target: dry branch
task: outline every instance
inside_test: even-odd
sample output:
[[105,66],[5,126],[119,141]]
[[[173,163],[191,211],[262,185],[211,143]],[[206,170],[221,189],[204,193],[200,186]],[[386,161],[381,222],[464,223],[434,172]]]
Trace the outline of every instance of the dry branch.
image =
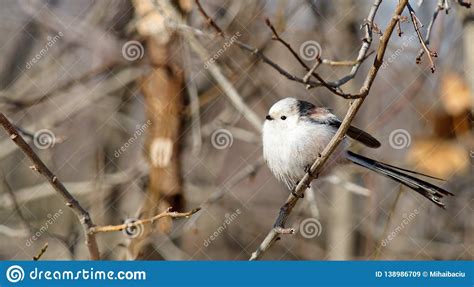
[[3,113],[0,113],[0,123],[11,138],[22,151],[34,164],[31,168],[36,171],[37,171],[47,179],[51,185],[63,198],[67,206],[70,207],[82,224],[87,246],[89,251],[90,257],[92,260],[96,260],[100,259],[100,255],[95,236],[90,230],[94,225],[89,214],[69,192],[62,183],[49,169],[27,143],[12,124]]
[[[273,39],[283,44],[290,52],[293,56],[308,73],[303,79],[304,82],[308,83],[309,79],[308,75],[315,77],[319,81],[321,85],[325,87],[333,93],[337,95],[347,99],[352,99],[360,96],[352,96],[349,94],[341,93],[338,89],[341,85],[333,85],[327,82],[318,74],[314,72],[318,64],[314,64],[313,68],[309,68],[309,67],[294,50],[289,43],[282,39],[276,31],[276,30],[271,23],[269,19],[266,19],[266,24],[271,30],[273,34],[272,39]],[[323,63],[320,57],[322,55],[317,55],[316,62]],[[362,62],[365,57],[359,61]],[[360,62],[356,61],[355,65]],[[335,61],[331,61],[331,63]]]
[[[447,11],[447,5],[446,0],[439,0],[430,22],[427,29],[426,35],[424,41],[427,45],[429,45],[433,27],[439,13],[441,11],[446,9],[446,14],[448,10]],[[416,58],[416,63],[421,63],[421,59],[425,52],[426,51],[422,48],[421,48]]]
[[[372,29],[374,25],[373,22],[376,12],[382,0],[376,0],[369,12],[369,15],[366,21],[366,35],[354,65],[350,73],[346,76],[334,82],[327,82],[318,74],[314,72],[315,68],[311,69],[303,62],[295,51],[291,47],[288,43],[279,38],[278,34],[274,34],[274,38],[283,43],[297,59],[300,64],[308,71],[312,71],[311,75],[316,78],[319,82],[312,81],[307,77],[301,78],[290,73],[281,67],[262,53],[260,50],[250,45],[237,40],[233,41],[233,42],[242,49],[251,53],[260,60],[269,65],[288,79],[297,82],[304,84],[308,88],[320,87],[323,86],[333,93],[346,99],[355,99],[365,97],[367,93],[363,92],[356,94],[342,93],[339,87],[354,78],[361,64],[370,54],[368,50],[372,41]],[[227,41],[227,38],[219,27],[215,22],[205,11],[198,0],[195,1],[202,15],[206,20],[217,32],[221,36]],[[272,29],[272,32],[276,33],[276,29]]]
[[429,59],[430,63],[430,68],[433,74],[435,71],[435,65],[433,59],[433,57],[437,57],[437,53],[433,51],[432,51],[428,48],[428,44],[424,40],[420,30],[420,22],[415,13],[415,12],[409,3],[407,5],[413,25],[419,40],[420,44],[421,44],[423,49],[427,55]]
[[126,229],[135,227],[140,226],[146,224],[152,224],[158,220],[162,218],[187,218],[192,215],[199,211],[202,208],[196,208],[188,212],[171,212],[171,207],[165,211],[161,213],[150,218],[142,219],[138,220],[134,222],[117,225],[100,226],[96,226],[90,229],[90,232],[93,234],[103,232],[108,232],[121,231]]
[[48,247],[48,243],[46,242],[37,255],[36,254],[33,258],[34,261],[38,261],[44,254],[46,251]]
[[[328,145],[312,165],[310,169],[300,181],[292,194],[290,194],[286,202],[281,208],[273,228],[268,234],[255,252],[253,252],[250,260],[255,260],[261,257],[277,240],[281,230],[287,221],[292,210],[301,196],[313,179],[317,178],[318,174],[322,169],[325,163],[344,137],[346,132],[355,116],[365,100],[365,96],[353,101],[350,106],[342,123],[338,130]],[[398,3],[393,16],[381,38],[374,62],[368,73],[363,85],[360,90],[360,94],[367,95],[371,88],[379,69],[382,64],[384,55],[390,38],[400,18],[401,14],[408,3],[408,0],[403,0]],[[377,9],[371,9],[371,13]],[[371,34],[371,30],[367,33]]]

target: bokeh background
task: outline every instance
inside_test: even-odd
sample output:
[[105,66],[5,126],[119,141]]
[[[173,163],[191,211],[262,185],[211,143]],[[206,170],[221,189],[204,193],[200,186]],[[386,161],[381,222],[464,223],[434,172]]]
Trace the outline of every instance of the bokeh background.
[[[118,224],[152,216],[170,207],[178,211],[186,211],[199,206],[203,209],[188,219],[163,220],[121,232],[99,233],[97,237],[102,258],[113,260],[133,259],[156,260],[247,260],[269,231],[289,191],[273,177],[263,162],[258,123],[248,121],[250,109],[262,123],[267,110],[276,100],[291,96],[331,108],[339,117],[343,117],[350,103],[322,88],[306,89],[304,85],[289,80],[248,52],[215,33],[192,0],[168,1],[162,0],[104,1],[2,0],[0,12],[0,109],[15,125],[41,158],[88,211],[96,225]],[[421,47],[409,18],[400,24],[402,35],[393,34],[386,52],[385,61],[366,100],[354,123],[377,137],[384,145],[375,151],[355,144],[352,149],[378,160],[446,179],[441,185],[456,195],[445,199],[447,210],[442,210],[419,195],[387,179],[353,166],[335,170],[331,176],[317,180],[294,210],[287,225],[296,229],[296,234],[283,236],[262,258],[275,260],[420,259],[473,260],[473,175],[474,149],[472,116],[474,97],[474,23],[472,11],[452,1],[438,1],[443,5],[449,2],[449,13],[442,9],[433,25],[429,46],[438,53],[433,74],[426,54],[417,65],[416,59]],[[322,58],[337,61],[352,61],[356,59],[364,33],[363,25],[373,1],[286,1],[206,1],[201,4],[229,38],[251,44],[292,74],[302,77],[307,73],[283,45],[273,40],[264,19],[269,18],[278,32],[299,54],[307,43],[318,43]],[[0,259],[30,260],[48,243],[43,259],[88,259],[81,224],[43,177],[30,169],[31,163],[2,130],[0,134]],[[434,1],[412,1],[424,36],[438,4]],[[346,92],[358,92],[373,60],[372,54],[362,65],[356,76],[341,88]],[[352,66],[323,65],[316,71],[330,82],[346,75]],[[383,31],[397,3],[388,2],[381,5],[375,19],[376,28]],[[239,108],[229,96],[230,88],[246,109]],[[370,51],[378,48],[379,34],[375,33]],[[228,80],[226,85],[210,69],[215,69]],[[315,56],[304,60],[311,66]]]

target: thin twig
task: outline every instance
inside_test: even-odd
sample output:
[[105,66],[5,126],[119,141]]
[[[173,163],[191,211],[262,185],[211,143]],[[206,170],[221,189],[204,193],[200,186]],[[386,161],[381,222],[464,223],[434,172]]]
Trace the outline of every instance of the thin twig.
[[48,247],[48,244],[47,241],[37,255],[36,254],[33,258],[34,261],[38,261],[43,255],[46,251]]
[[[306,74],[303,78],[303,80],[306,84],[307,83],[309,79],[314,72],[319,66],[321,64],[321,60],[318,56],[315,60],[315,62],[311,68]],[[309,86],[306,87],[309,88]]]
[[[269,27],[272,32],[272,39],[277,41],[283,44],[290,52],[297,61],[308,71],[311,69],[306,65],[306,64],[294,50],[289,43],[282,39],[279,35],[274,27],[268,18],[266,18],[265,21],[266,25]],[[320,58],[321,55],[317,55],[317,58]]]
[[345,61],[337,61],[326,59],[321,59],[322,64],[324,64],[334,66],[354,66],[363,62],[369,57],[376,52],[374,51],[369,51],[361,60]]
[[[292,194],[290,194],[286,202],[281,208],[278,216],[275,222],[274,227],[268,234],[255,252],[253,252],[250,260],[255,260],[261,257],[277,240],[279,234],[275,231],[275,227],[279,227],[283,228],[288,219],[291,212],[300,197],[304,192],[311,181],[317,178],[325,163],[343,139],[352,121],[365,100],[365,97],[356,99],[352,102],[341,125],[332,139],[312,165],[310,169],[300,181]],[[393,16],[381,38],[374,62],[369,71],[362,87],[359,93],[367,95],[371,88],[377,74],[382,64],[385,52],[390,38],[399,20],[400,15],[408,4],[408,0],[401,0],[398,4]],[[371,34],[371,30],[367,33]]]
[[0,113],[0,123],[11,138],[22,151],[34,164],[31,168],[36,171],[37,171],[47,179],[51,185],[63,198],[66,203],[66,206],[70,207],[82,224],[85,237],[85,242],[88,248],[91,260],[96,260],[100,259],[100,254],[94,234],[89,231],[94,225],[89,214],[69,192],[62,183],[49,169],[27,143],[12,124],[3,113]]
[[373,34],[372,30],[374,26],[374,22],[375,16],[382,1],[383,0],[375,0],[370,9],[367,18],[364,23],[365,31],[365,35],[362,40],[362,44],[357,57],[356,60],[358,63],[353,66],[349,74],[336,81],[329,83],[333,86],[339,87],[343,85],[354,78],[357,73],[358,72],[362,62],[369,54],[368,52],[371,45],[372,44]]
[[111,232],[120,231],[131,228],[147,224],[151,224],[160,219],[165,217],[174,218],[187,218],[200,210],[202,208],[196,208],[188,212],[180,213],[182,212],[171,212],[171,207],[165,211],[161,213],[150,218],[142,219],[132,222],[118,225],[96,226],[91,228],[90,231],[93,234],[104,232]]
[[[308,72],[311,70],[291,46],[290,44],[280,37],[270,20],[266,18],[265,22],[272,32],[272,40],[275,40],[283,44],[290,52],[293,56]],[[337,61],[326,59],[322,59],[320,54],[316,56],[316,60],[323,64],[335,66],[354,66],[361,63],[371,55],[373,54],[373,50],[372,52],[367,53],[361,58],[354,61]],[[321,85],[327,84],[327,88],[333,88],[336,87],[329,84],[323,81]],[[312,74],[314,73],[314,69],[311,73]],[[379,3],[378,5],[373,7],[378,7]]]
[[[412,22],[417,35],[420,43],[425,51],[429,59],[431,72],[434,73],[436,69],[434,64],[433,57],[437,57],[437,53],[433,51],[430,50],[424,40],[420,30],[420,22],[416,15],[415,11],[413,9],[409,3],[408,3],[407,7],[409,11]],[[418,64],[418,60],[417,58],[417,62]]]
[[[320,75],[314,72],[315,69],[310,69],[309,67],[301,58],[291,46],[290,44],[281,38],[274,27],[271,23],[268,17],[265,22],[268,27],[269,27],[273,34],[272,39],[277,41],[283,44],[290,52],[293,56],[308,73],[312,70],[311,75],[315,77],[321,84],[323,86],[330,90],[333,93],[344,98],[349,99],[355,98],[352,95],[343,93],[337,90],[337,86],[333,86],[325,81]],[[305,76],[303,80],[307,84],[310,78]],[[317,61],[321,61],[320,58],[321,54],[316,56]]]
[[[232,41],[242,49],[249,52],[260,60],[269,65],[276,70],[282,75],[286,77],[287,79],[304,84],[311,88],[323,86],[330,90],[333,93],[346,99],[354,99],[359,98],[365,96],[360,94],[353,95],[340,92],[337,88],[340,85],[336,85],[333,83],[327,83],[322,77],[315,73],[311,74],[320,82],[305,80],[290,73],[271,60],[266,56],[258,49],[252,46],[242,42],[238,40]],[[217,31],[218,35],[222,36],[226,41],[227,39],[222,31],[215,22],[204,10],[200,4],[198,0],[194,0],[200,8],[199,10],[208,23]],[[358,57],[357,61],[361,61],[365,58],[367,50],[362,57]],[[353,68],[358,67],[361,63],[357,63]],[[304,63],[304,65],[308,71],[309,69]],[[348,81],[343,81],[344,83]]]
[[[433,27],[438,15],[440,11],[445,10],[446,6],[446,0],[439,0],[430,22],[428,26],[424,42],[428,45],[429,45]],[[426,51],[422,48],[421,48],[416,58],[416,62],[417,64],[421,63],[421,59],[425,52]]]
[[203,16],[204,14],[204,17],[209,25],[213,27],[217,32],[219,36],[225,37],[225,35],[222,30],[215,22],[206,12],[203,8],[199,0],[195,0],[196,6],[197,4],[198,9]]

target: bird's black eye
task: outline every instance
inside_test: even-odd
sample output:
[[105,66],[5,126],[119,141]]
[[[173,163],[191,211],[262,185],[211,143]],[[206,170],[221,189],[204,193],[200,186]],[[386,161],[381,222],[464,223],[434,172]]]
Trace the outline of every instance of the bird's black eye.
[[281,120],[286,120],[287,117],[285,116],[281,116]]
[[273,120],[273,118],[269,115],[267,115],[266,118],[266,120]]

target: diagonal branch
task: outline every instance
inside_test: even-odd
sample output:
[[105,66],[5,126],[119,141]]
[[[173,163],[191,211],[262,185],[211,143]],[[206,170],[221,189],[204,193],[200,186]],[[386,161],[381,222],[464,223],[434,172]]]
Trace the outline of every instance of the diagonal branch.
[[[330,142],[312,165],[310,169],[299,182],[294,191],[296,195],[290,194],[286,202],[281,208],[273,228],[267,235],[256,251],[252,253],[250,260],[255,260],[259,258],[278,240],[281,228],[285,230],[284,226],[287,221],[292,210],[296,204],[299,198],[313,179],[317,178],[318,174],[322,169],[325,163],[343,139],[352,121],[365,100],[365,96],[357,99],[352,102],[340,127]],[[398,22],[403,11],[408,4],[408,0],[400,0],[388,25],[381,38],[374,62],[369,71],[359,94],[367,95],[371,88],[378,72],[382,64],[384,55],[390,38]]]
[[90,230],[94,225],[89,214],[69,192],[58,178],[54,175],[22,137],[17,130],[4,114],[0,112],[0,123],[11,138],[22,151],[34,164],[31,168],[36,171],[37,171],[47,179],[56,192],[62,196],[67,206],[70,207],[82,224],[86,242],[89,252],[91,260],[96,260],[100,259],[100,254],[95,236]]

